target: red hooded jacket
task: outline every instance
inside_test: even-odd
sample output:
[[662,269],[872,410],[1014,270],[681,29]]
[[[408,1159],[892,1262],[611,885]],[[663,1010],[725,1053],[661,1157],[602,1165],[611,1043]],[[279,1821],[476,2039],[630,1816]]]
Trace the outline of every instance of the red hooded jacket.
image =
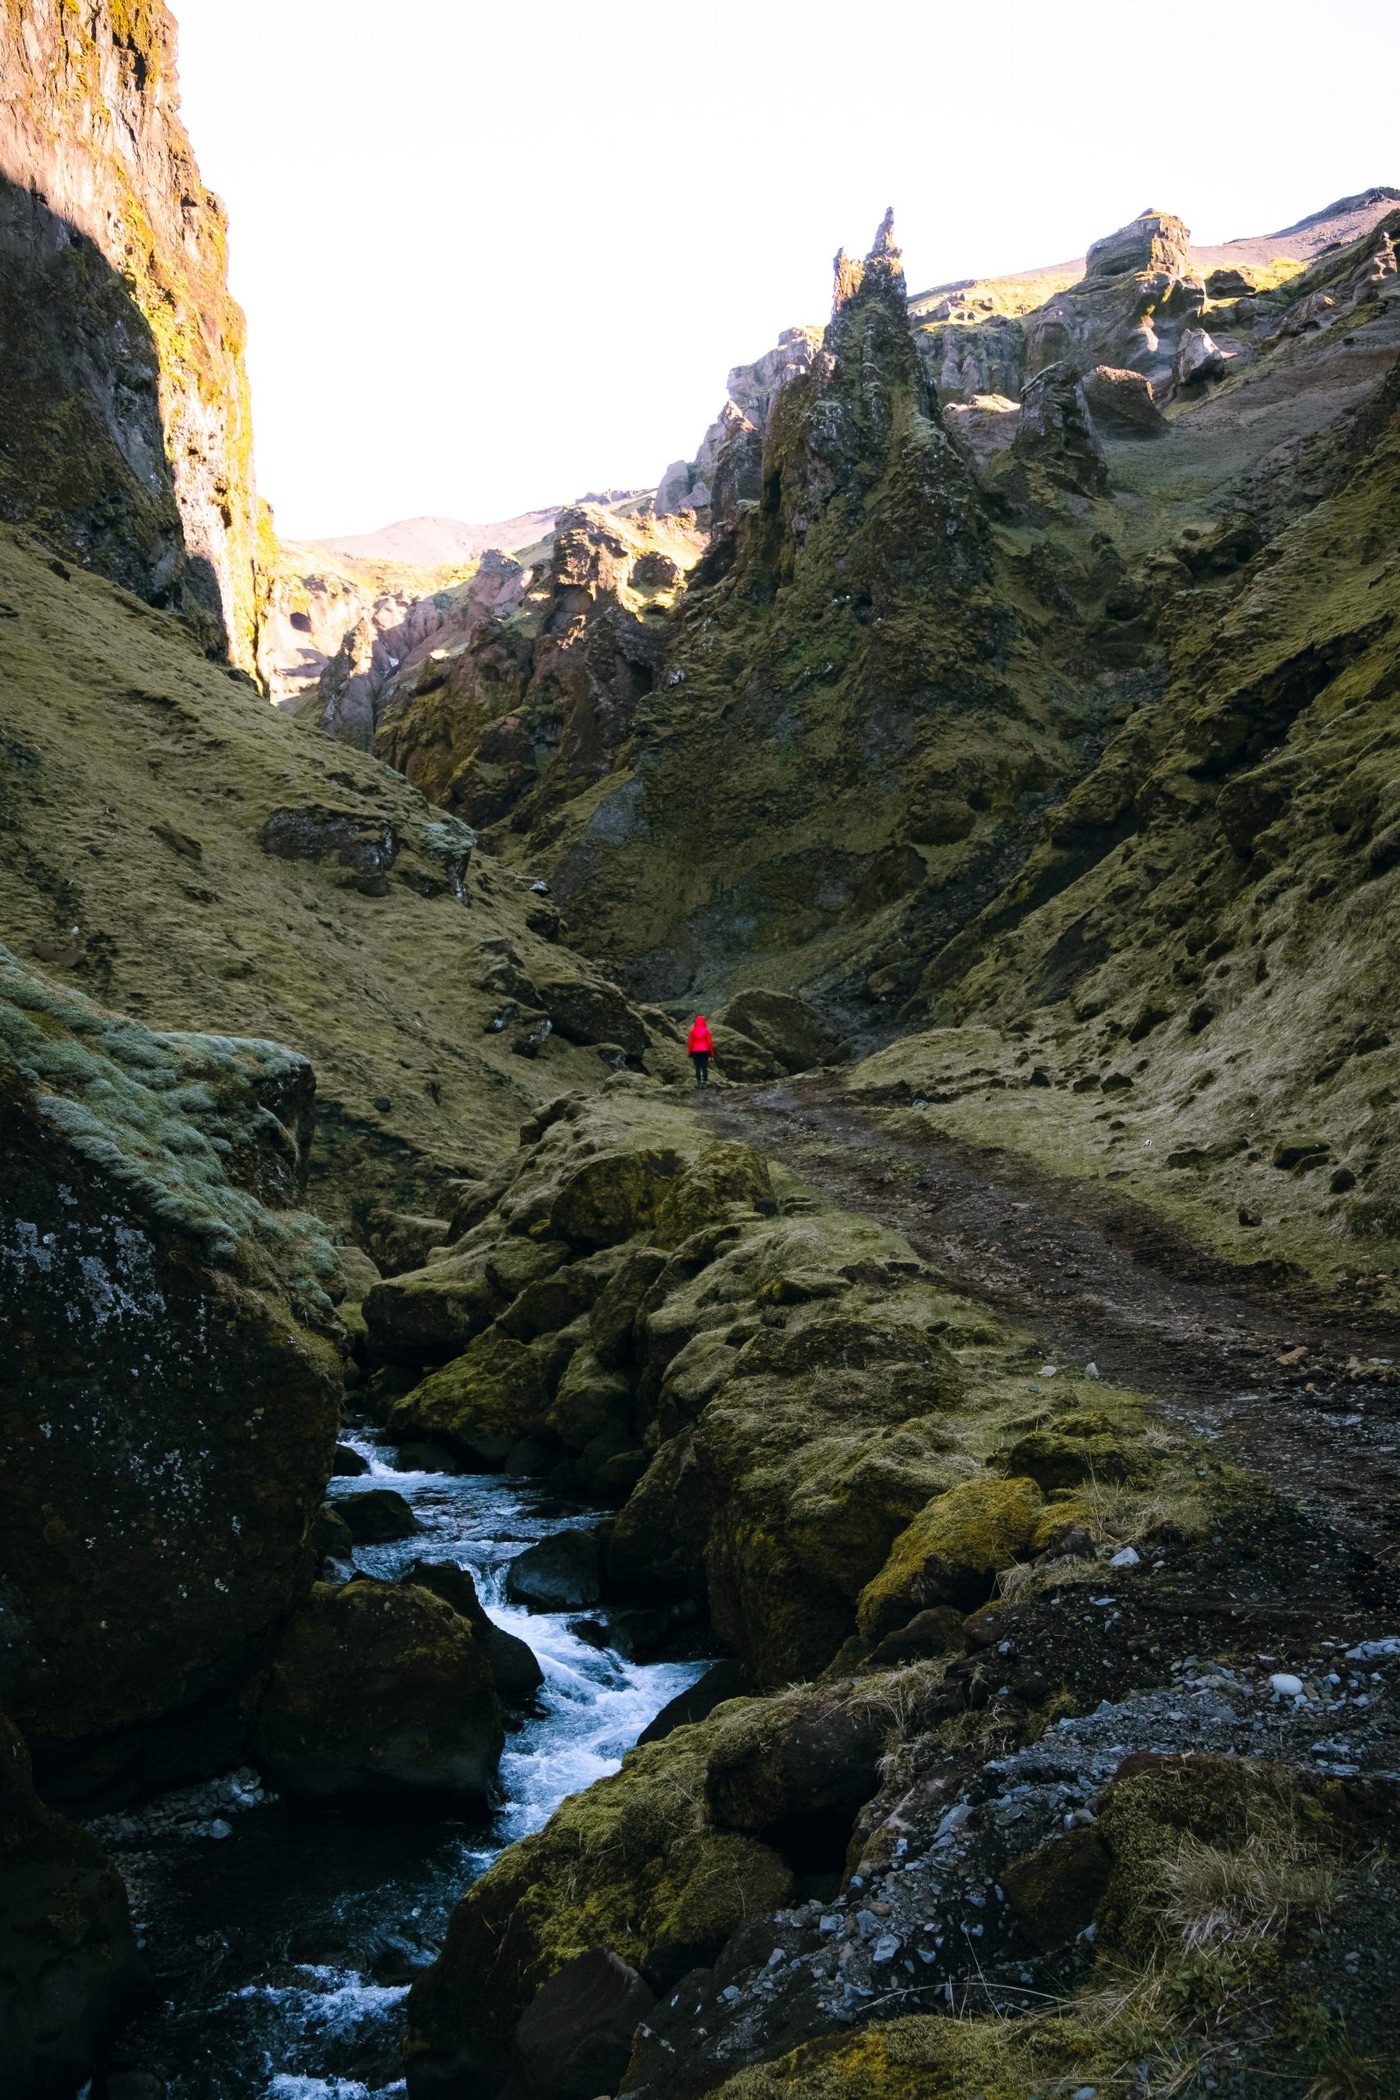
[[709,1025],[703,1015],[697,1015],[689,1031],[688,1044],[688,1051],[691,1055],[698,1053],[713,1053],[713,1042]]

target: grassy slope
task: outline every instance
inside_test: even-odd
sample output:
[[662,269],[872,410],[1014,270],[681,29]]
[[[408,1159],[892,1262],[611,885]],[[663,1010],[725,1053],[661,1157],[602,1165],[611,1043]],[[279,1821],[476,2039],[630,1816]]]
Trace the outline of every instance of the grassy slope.
[[427,899],[392,877],[385,898],[360,895],[333,862],[285,861],[262,851],[258,833],[273,808],[314,803],[355,810],[419,832],[429,812],[419,795],[373,760],[302,731],[266,705],[246,680],[201,660],[178,624],[97,578],[74,571],[63,577],[35,544],[8,530],[0,538],[0,684],[5,699],[0,741],[0,936],[25,959],[150,1024],[276,1038],[312,1058],[323,1111],[310,1201],[336,1222],[355,1196],[377,1193],[411,1206],[437,1173],[480,1171],[499,1160],[523,1115],[542,1098],[607,1077],[596,1053],[553,1040],[538,1064],[510,1054],[510,1036],[482,1034],[499,997],[479,989],[488,941],[509,940],[527,971],[567,976],[582,966],[527,930],[525,884],[479,857],[468,876],[466,909],[448,893]]
[[[1400,770],[1396,734],[1400,577],[1392,524],[1400,509],[1400,380],[1393,374],[1380,400],[1325,439],[1334,491],[1298,516],[1240,575],[1179,592],[1164,623],[1173,680],[1159,708],[1141,710],[1048,825],[1023,874],[928,970],[920,1004],[937,1019],[965,1024],[898,1044],[862,1068],[862,1087],[900,1082],[934,1099],[928,1112],[954,1134],[1024,1149],[1058,1170],[1109,1177],[1233,1259],[1293,1261],[1365,1307],[1400,1308],[1400,1178],[1392,1138],[1400,1088],[1400,1030],[1394,1026],[1394,917],[1400,897]],[[1316,337],[1287,351],[1291,362],[1357,354]],[[1314,1158],[1288,1163],[1298,1142],[1319,1148]]]

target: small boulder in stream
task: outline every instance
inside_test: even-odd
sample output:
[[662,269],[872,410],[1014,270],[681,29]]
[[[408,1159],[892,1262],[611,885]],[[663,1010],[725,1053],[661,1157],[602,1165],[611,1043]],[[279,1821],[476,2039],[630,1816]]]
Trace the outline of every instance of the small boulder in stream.
[[319,1582],[290,1620],[275,1653],[253,1727],[255,1761],[280,1789],[305,1801],[324,1802],[363,1796],[442,1799],[479,1805],[488,1799],[505,1740],[500,1708],[489,1660],[462,1614],[425,1588],[360,1579],[338,1589]]
[[558,1612],[586,1608],[598,1602],[601,1595],[600,1559],[597,1541],[591,1533],[569,1529],[530,1546],[510,1564],[506,1579],[506,1593],[511,1602],[537,1612]]
[[636,2028],[656,2006],[656,1996],[640,1974],[609,1948],[596,1947],[570,1960],[541,1987],[517,2025],[513,2068],[501,2100],[594,2100],[594,2095],[615,2090],[627,2069]]
[[395,1489],[369,1489],[340,1497],[331,1506],[347,1527],[354,1545],[368,1545],[394,1542],[413,1535],[423,1528],[405,1497]]
[[454,1561],[432,1562],[421,1560],[415,1561],[402,1580],[426,1589],[443,1599],[469,1623],[474,1637],[488,1661],[500,1697],[509,1704],[529,1700],[544,1682],[544,1673],[532,1649],[524,1640],[495,1624],[482,1607],[471,1572]]
[[331,1472],[331,1478],[361,1477],[370,1471],[369,1461],[350,1446],[343,1444],[336,1445]]

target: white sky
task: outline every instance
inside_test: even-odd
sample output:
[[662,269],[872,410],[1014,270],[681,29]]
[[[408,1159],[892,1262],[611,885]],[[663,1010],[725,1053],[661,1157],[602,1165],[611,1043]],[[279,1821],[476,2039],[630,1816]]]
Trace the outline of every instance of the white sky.
[[171,0],[180,23],[185,117],[206,179],[230,208],[233,289],[247,310],[259,480],[287,537],[362,531],[416,513],[488,521],[607,485],[652,485],[672,458],[690,455],[722,400],[727,367],[761,354],[784,325],[827,317],[831,256],[840,243],[864,252],[886,203],[893,203],[911,287],[1063,259],[1149,205],[1179,212],[1203,242],[1271,231],[1351,191],[1400,178],[1400,142],[1393,125],[1400,14],[1388,0],[1243,0],[1204,9],[1124,0],[1005,0],[984,8],[928,0],[650,0],[393,0]]

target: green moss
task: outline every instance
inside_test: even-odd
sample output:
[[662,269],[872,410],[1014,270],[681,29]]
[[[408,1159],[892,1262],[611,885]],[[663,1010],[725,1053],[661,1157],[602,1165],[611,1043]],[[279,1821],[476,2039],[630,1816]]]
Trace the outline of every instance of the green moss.
[[456,2058],[464,2038],[485,2057],[504,2054],[520,2014],[539,1985],[574,1956],[600,1945],[611,1947],[663,1990],[689,1968],[711,1959],[744,1918],[766,1914],[792,1889],[790,1872],[770,1849],[749,1837],[715,1829],[705,1802],[706,1728],[689,1728],[626,1757],[621,1772],[567,1801],[544,1830],[509,1848],[456,1906],[442,1956],[410,1995],[407,2061],[419,2065],[439,2053]]
[[859,1596],[857,1618],[860,1631],[869,1639],[889,1632],[925,1606],[952,1603],[970,1609],[988,1597],[994,1576],[1030,1549],[1041,1510],[1041,1492],[1032,1480],[1014,1479],[1004,1481],[976,1480],[964,1482],[933,1501],[894,1542],[887,1563]]

